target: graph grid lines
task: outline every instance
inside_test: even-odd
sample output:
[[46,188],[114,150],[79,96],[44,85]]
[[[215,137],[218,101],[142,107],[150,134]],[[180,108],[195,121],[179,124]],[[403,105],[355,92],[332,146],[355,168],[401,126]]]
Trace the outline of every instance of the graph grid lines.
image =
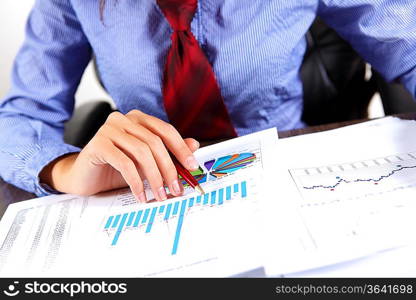
[[370,182],[378,183],[379,182],[394,175],[394,174],[403,170],[410,169],[415,169],[416,165],[414,166],[402,166],[398,165],[397,167],[398,168],[393,170],[389,173],[385,175],[382,175],[377,178],[359,178],[352,180],[348,180],[338,176],[336,177],[337,181],[335,184],[331,185],[324,185],[304,186],[303,188],[308,190],[321,188],[326,189],[334,189],[338,186],[343,183],[347,183]]
[[[305,191],[312,190],[328,190],[332,191],[344,184],[361,183],[372,183],[376,185],[381,182],[395,175],[408,170],[416,169],[416,157],[414,153],[406,153],[404,154],[394,155],[362,161],[326,166],[300,169],[294,169],[290,170],[292,177],[298,181],[298,188]],[[320,183],[321,180],[326,182]]]

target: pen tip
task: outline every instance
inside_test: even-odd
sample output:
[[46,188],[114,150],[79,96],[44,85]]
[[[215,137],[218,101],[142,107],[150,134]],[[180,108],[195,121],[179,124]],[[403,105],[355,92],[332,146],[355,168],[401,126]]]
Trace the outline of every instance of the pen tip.
[[205,194],[205,193],[201,186],[200,185],[196,185],[195,188],[195,189],[199,191],[202,195]]

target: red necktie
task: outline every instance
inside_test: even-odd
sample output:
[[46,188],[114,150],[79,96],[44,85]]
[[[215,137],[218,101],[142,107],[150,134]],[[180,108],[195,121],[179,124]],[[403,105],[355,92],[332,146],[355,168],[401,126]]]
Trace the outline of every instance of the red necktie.
[[237,136],[225,106],[213,71],[207,59],[190,29],[190,25],[197,7],[197,0],[157,0],[158,5],[173,29],[173,33],[171,37],[172,43],[167,56],[163,81],[163,95],[166,112],[170,121],[184,137],[191,137],[201,140],[209,140],[233,137]]

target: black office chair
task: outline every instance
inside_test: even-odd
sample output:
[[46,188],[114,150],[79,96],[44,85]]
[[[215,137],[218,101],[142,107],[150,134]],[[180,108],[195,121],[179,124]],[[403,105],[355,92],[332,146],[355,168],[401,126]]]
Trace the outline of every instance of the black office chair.
[[349,44],[345,41],[333,30],[323,23],[321,19],[317,18],[306,35],[308,46],[301,69],[301,75],[304,91],[304,102],[303,121],[308,125],[319,125],[334,122],[346,121],[368,117],[368,106],[371,99],[376,91],[376,85],[374,80],[365,80],[366,67],[366,63],[352,48]]
[[374,72],[374,77],[377,83],[377,87],[381,97],[384,110],[386,115],[392,115],[396,114],[416,112],[416,100],[412,94],[406,89],[405,89],[403,85],[399,83],[387,83],[378,72]]
[[103,100],[97,100],[83,104],[75,110],[73,115],[71,119],[65,124],[64,141],[69,144],[82,148],[88,143],[98,130],[104,123],[109,114],[114,111],[111,105],[107,102]]
[[347,42],[341,39],[336,32],[324,24],[318,17],[311,27],[307,34],[308,47],[301,70],[301,76],[304,87],[304,106],[303,119],[307,125],[318,125],[333,122],[346,121],[368,117],[368,104],[376,91],[380,93],[385,115],[389,115],[412,112],[416,112],[416,102],[413,96],[399,83],[387,83],[378,72],[372,69],[372,76],[369,80],[365,80],[366,64]]
[[[365,80],[366,64],[347,42],[340,38],[336,32],[324,24],[318,17],[306,35],[308,47],[301,68],[301,77],[303,82],[304,96],[304,109],[302,119],[309,126],[364,118],[368,117],[368,105],[379,85],[382,96],[389,100],[384,103],[386,112],[393,113],[398,111],[397,107],[391,110],[394,101],[400,101],[401,95],[389,90],[388,85],[379,77],[374,77],[369,80]],[[67,123],[64,140],[68,143],[81,147],[85,146],[98,129],[104,123],[106,118],[113,110],[107,102],[97,101],[82,105],[75,112],[73,118]],[[396,106],[400,106],[400,102],[395,102]]]

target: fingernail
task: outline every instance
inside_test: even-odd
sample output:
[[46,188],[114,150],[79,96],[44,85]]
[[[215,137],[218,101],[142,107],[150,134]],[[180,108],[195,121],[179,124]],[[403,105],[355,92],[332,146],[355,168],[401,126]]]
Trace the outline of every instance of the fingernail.
[[142,203],[146,203],[147,201],[146,197],[144,192],[143,192],[139,194],[138,197],[140,202]]
[[159,196],[162,201],[167,199],[167,197],[166,192],[164,187],[160,187],[158,191]]
[[173,190],[176,195],[178,195],[182,193],[182,190],[179,184],[178,180],[174,180],[172,183]]
[[197,170],[199,167],[199,165],[197,161],[194,156],[189,156],[186,160],[187,167],[192,170]]

